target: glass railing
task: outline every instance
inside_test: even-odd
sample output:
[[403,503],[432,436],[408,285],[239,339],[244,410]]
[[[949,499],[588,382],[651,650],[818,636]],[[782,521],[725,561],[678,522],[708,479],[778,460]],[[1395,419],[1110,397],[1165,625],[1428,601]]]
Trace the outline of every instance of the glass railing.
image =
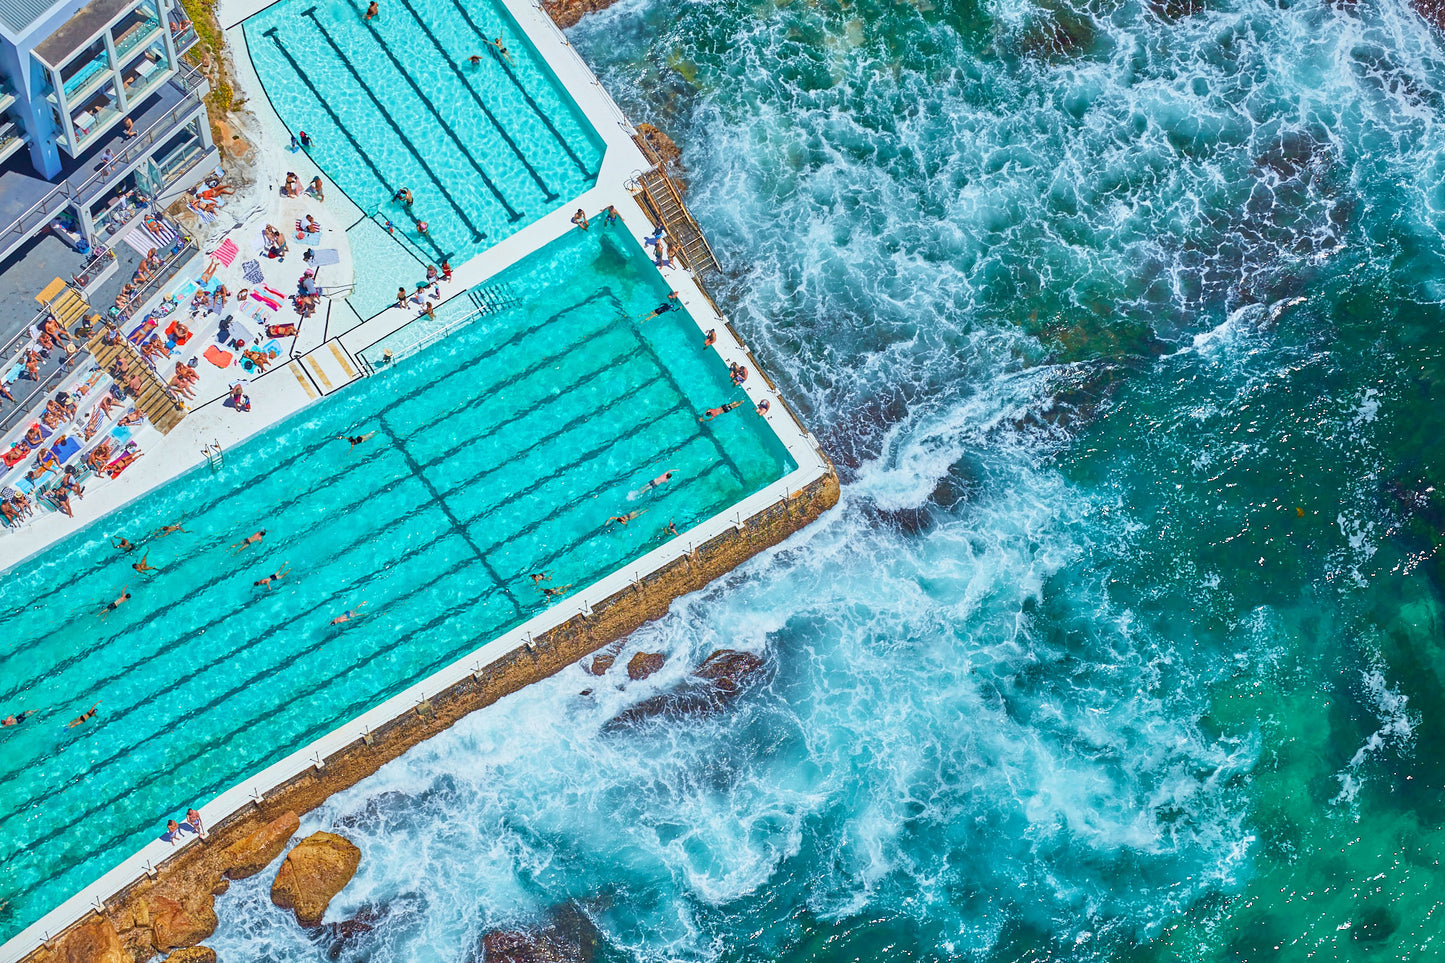
[[151,39],[158,31],[161,25],[159,19],[149,19],[133,26],[121,37],[114,40],[114,48],[117,58],[121,58],[143,43]]
[[150,66],[146,73],[141,73],[139,69],[127,72],[125,76],[132,79],[126,89],[128,102],[133,105],[137,103],[169,75],[169,66],[164,59],[158,61],[142,61]]
[[183,30],[177,31],[173,31],[173,37],[176,50],[178,54],[184,53],[196,44],[198,40],[198,36],[193,26],[188,25]]
[[120,110],[110,101],[97,108],[80,112],[72,117],[75,128],[77,149],[86,143],[94,136],[96,132],[106,127],[109,122],[120,114]]
[[89,62],[82,67],[68,79],[64,81],[64,90],[67,100],[73,101],[79,97],[83,91],[96,82],[105,78],[110,67],[110,63],[106,52],[102,50]]
[[198,137],[174,150],[164,158],[155,160],[160,179],[164,183],[170,183],[195,164],[205,152],[205,147]]

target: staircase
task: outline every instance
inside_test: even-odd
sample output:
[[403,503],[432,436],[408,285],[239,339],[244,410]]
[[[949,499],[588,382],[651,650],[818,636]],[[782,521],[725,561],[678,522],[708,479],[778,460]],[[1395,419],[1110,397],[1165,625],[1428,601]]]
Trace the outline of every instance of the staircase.
[[638,189],[633,193],[639,204],[652,220],[666,228],[669,252],[681,257],[683,265],[700,275],[721,270],[715,257],[699,226],[687,208],[675,183],[666,172],[661,160],[643,138],[634,134],[634,140],[653,167],[637,177]]
[[36,297],[36,301],[43,305],[67,331],[72,331],[78,321],[90,311],[90,305],[78,291],[58,277]]
[[87,348],[104,370],[111,371],[123,357],[127,371],[141,375],[142,387],[133,403],[162,434],[168,434],[184,416],[185,406],[138,351],[126,338],[118,334],[108,336],[106,329],[102,327],[94,333]]
[[472,289],[468,295],[476,307],[476,316],[482,316],[498,312],[514,306],[519,302],[516,296],[512,294],[509,285],[493,285]]

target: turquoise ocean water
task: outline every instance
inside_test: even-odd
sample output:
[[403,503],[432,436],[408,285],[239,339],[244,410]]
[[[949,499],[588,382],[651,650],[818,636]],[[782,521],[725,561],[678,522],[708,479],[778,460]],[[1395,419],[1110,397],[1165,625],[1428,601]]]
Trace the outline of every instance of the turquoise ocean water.
[[[602,927],[607,960],[1174,961],[1435,959],[1440,941],[1442,762],[1441,458],[1445,287],[1445,62],[1440,39],[1405,3],[1125,2],[710,3],[628,0],[575,29],[572,37],[634,117],[656,120],[684,145],[692,203],[732,273],[717,296],[824,441],[846,480],[840,509],[804,534],[680,605],[628,645],[670,655],[663,673],[640,686],[570,670],[459,724],[306,818],[306,828],[338,828],[363,846],[360,874],[332,905],[332,919],[389,906],[384,922],[338,952],[338,959],[466,960],[488,928],[521,924],[575,898]],[[723,715],[609,731],[604,723],[720,647],[750,648],[771,660],[772,674]],[[215,945],[225,959],[318,960],[329,952],[268,903],[264,873],[222,897]]]

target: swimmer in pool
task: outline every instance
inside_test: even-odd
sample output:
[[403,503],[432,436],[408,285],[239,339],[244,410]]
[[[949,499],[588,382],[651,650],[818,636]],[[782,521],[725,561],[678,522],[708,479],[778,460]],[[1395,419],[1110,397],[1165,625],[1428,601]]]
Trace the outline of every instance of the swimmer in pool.
[[364,22],[369,22],[371,19],[379,17],[379,5],[377,0],[371,0],[364,15]]
[[668,294],[668,299],[662,303],[650,313],[638,319],[641,323],[667,312],[677,309],[679,305],[679,297],[678,292],[674,291]]
[[671,478],[675,470],[668,470],[650,481],[636,492],[629,496],[634,498],[651,491],[667,483]]
[[533,584],[551,580],[551,576],[545,572],[540,572],[538,573],[533,573],[529,576],[534,583]]
[[363,435],[355,436],[337,436],[339,440],[348,440],[352,449],[374,436],[376,432],[372,431]]
[[135,547],[133,543],[131,543],[123,537],[112,540],[112,545],[122,551],[128,553],[132,551]]
[[96,713],[96,707],[101,703],[98,701],[80,716],[66,724],[67,729],[78,727],[93,718]]
[[261,530],[256,533],[231,546],[234,551],[233,554],[238,553],[253,544],[260,542],[266,534],[266,530]]
[[500,36],[494,40],[488,41],[496,50],[499,56],[505,59],[509,64],[516,64],[507,47],[503,43]]
[[101,612],[102,617],[116,610],[122,604],[132,598],[127,589],[123,589],[122,594],[106,605]]
[[624,526],[644,513],[647,510],[638,510],[626,514],[622,516],[616,516],[610,517],[604,527],[609,527],[614,521]]
[[332,619],[329,624],[334,625],[341,624],[359,618],[361,614],[360,609],[364,607],[368,602],[362,601],[354,610],[350,609],[343,613],[343,614]]
[[161,570],[154,566],[149,565],[148,560],[148,552],[143,556],[141,561],[132,565],[133,570],[142,573],[149,573]]
[[280,580],[289,572],[289,562],[286,562],[276,573],[256,581],[252,584],[255,586],[265,586],[269,592],[273,582]]
[[674,521],[670,521],[663,529],[663,534],[667,536],[678,536],[679,534]]
[[18,725],[22,723],[30,716],[36,713],[39,710],[29,709],[21,712],[17,714],[13,714],[0,721],[0,726],[8,727]]
[[740,400],[736,400],[719,407],[708,409],[704,416],[699,417],[699,422],[709,422],[726,413],[739,407],[744,403]]
[[393,196],[393,200],[402,200],[407,207],[411,207],[414,202],[413,194],[407,187],[400,187]]
[[189,532],[181,524],[177,524],[162,526],[156,530],[153,537],[162,537],[166,535],[179,532],[184,533]]
[[551,599],[561,597],[571,588],[571,584],[559,587],[540,587],[546,598]]

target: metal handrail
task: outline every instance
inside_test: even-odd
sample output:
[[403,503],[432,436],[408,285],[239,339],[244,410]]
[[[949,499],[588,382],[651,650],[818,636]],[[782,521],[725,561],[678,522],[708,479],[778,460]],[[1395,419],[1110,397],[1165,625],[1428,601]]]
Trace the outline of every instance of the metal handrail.
[[[189,236],[179,235],[180,245],[163,262],[150,279],[143,283],[132,297],[131,303],[142,305],[166,283],[174,279],[175,273],[167,271],[184,257],[187,251],[200,250]],[[131,312],[131,317],[133,320],[138,312]]]
[[106,263],[115,260],[116,256],[114,250],[107,246],[101,246],[90,260],[71,278],[78,287],[83,288],[103,269]]
[[195,91],[206,79],[187,64],[178,63],[178,71],[173,79],[180,83],[186,95],[182,101],[125,145],[106,168],[89,176],[77,185],[73,185],[70,179],[63,181],[28,209],[10,222],[0,234],[4,239],[15,233],[25,234],[33,225],[32,217],[38,213],[43,221],[66,202],[84,200],[98,181],[103,186],[113,179],[115,170],[126,166],[140,153],[154,144],[173,128],[180,114],[193,110],[202,98]]

